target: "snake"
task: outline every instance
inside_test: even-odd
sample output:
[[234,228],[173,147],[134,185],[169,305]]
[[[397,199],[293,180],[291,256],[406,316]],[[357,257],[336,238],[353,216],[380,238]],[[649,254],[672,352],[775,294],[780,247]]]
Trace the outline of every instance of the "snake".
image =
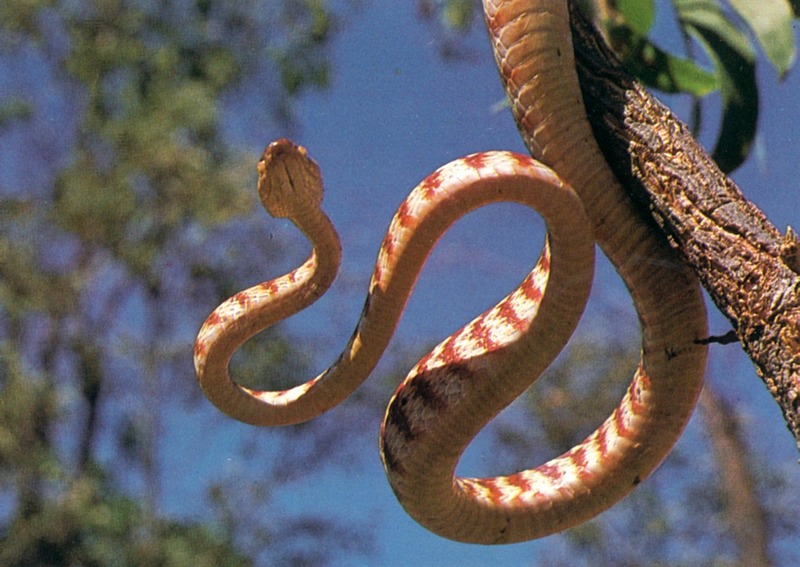
[[[268,145],[258,165],[258,192],[265,209],[275,217],[290,219],[311,243],[310,257],[293,271],[235,294],[217,307],[201,326],[194,347],[195,371],[204,394],[223,412],[240,421],[257,426],[290,425],[310,420],[345,400],[372,372],[394,333],[419,274],[436,242],[459,218],[485,205],[506,200],[530,207],[544,218],[547,230],[544,247],[534,268],[509,295],[438,344],[412,368],[390,399],[380,431],[380,453],[389,482],[402,507],[422,526],[445,538],[468,543],[490,544],[513,543],[547,536],[587,521],[625,497],[663,461],[689,421],[704,381],[707,323],[703,298],[695,276],[633,204],[603,159],[588,124],[576,73],[566,0],[484,0],[484,11],[494,54],[516,123],[531,156],[505,151],[480,152],[449,162],[424,179],[399,206],[381,245],[360,318],[340,357],[316,377],[283,391],[247,389],[229,377],[230,356],[250,337],[314,303],[332,285],[341,261],[341,244],[334,226],[322,209],[323,184],[320,169],[304,148],[282,138]],[[455,467],[474,436],[544,372],[568,341],[581,316],[592,285],[595,242],[613,264],[630,293],[639,317],[642,335],[641,357],[620,403],[592,434],[562,454],[533,468],[499,476],[479,478],[457,476]]]

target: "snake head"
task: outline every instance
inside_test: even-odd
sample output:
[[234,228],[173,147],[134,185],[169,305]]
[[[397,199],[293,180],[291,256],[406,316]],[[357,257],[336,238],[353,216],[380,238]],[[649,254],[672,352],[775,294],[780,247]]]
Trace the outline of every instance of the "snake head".
[[307,149],[283,138],[272,142],[267,146],[257,166],[258,172],[258,192],[263,205],[272,216],[295,218],[306,210],[319,208],[322,200],[323,186],[319,167],[308,155]]

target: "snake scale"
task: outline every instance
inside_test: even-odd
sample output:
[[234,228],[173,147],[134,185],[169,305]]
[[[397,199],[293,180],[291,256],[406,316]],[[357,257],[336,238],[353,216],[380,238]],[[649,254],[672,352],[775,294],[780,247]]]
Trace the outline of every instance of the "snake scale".
[[[219,410],[253,425],[287,425],[311,419],[346,399],[371,373],[389,342],[422,266],[437,239],[461,216],[488,203],[510,200],[536,209],[547,221],[547,241],[536,266],[518,287],[495,306],[443,341],[413,368],[391,398],[380,433],[381,454],[390,484],[405,510],[422,525],[441,536],[460,541],[487,544],[516,542],[546,536],[587,520],[620,500],[658,465],[680,435],[693,410],[703,379],[706,349],[697,341],[707,335],[705,309],[697,280],[635,210],[601,156],[586,119],[574,64],[566,0],[484,0],[484,9],[496,60],[520,131],[534,159],[509,152],[481,152],[444,165],[415,188],[397,211],[380,249],[363,311],[352,337],[337,360],[316,378],[284,391],[254,391],[238,385],[227,375],[230,356],[249,337],[313,303],[333,282],[342,256],[335,228],[321,210],[322,184],[319,169],[303,149],[284,139],[269,144],[259,164],[259,196],[271,215],[290,218],[311,241],[313,251],[305,263],[286,275],[241,292],[222,303],[206,320],[195,343],[195,366],[202,389]],[[642,356],[626,393],[608,419],[580,444],[537,468],[491,478],[465,478],[454,476],[459,457],[477,432],[536,379],[566,343],[580,317],[591,286],[594,242],[599,244],[630,290],[642,326]]]

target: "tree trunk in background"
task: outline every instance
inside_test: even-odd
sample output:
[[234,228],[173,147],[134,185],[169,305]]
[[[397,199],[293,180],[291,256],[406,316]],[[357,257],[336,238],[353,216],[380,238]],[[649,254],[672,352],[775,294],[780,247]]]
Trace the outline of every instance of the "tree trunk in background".
[[765,516],[756,493],[756,484],[748,458],[749,453],[743,439],[739,425],[730,407],[726,407],[724,400],[707,385],[702,392],[699,401],[703,419],[707,427],[708,435],[713,447],[716,465],[721,475],[719,486],[722,490],[726,507],[726,515],[731,526],[733,538],[739,550],[739,564],[754,567],[767,567],[772,564],[767,553],[769,534]]

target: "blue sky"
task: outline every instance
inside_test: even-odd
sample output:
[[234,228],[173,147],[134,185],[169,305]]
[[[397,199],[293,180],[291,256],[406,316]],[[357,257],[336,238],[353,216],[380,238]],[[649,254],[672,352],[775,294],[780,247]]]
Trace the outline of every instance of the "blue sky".
[[[394,210],[414,185],[443,163],[472,152],[491,149],[524,150],[509,113],[492,111],[504,97],[483,30],[469,39],[471,63],[443,62],[437,54],[432,29],[420,24],[411,3],[367,2],[363,10],[351,16],[334,44],[332,89],[304,96],[297,104],[298,129],[288,132],[249,120],[246,113],[231,112],[227,134],[256,156],[270,139],[288,135],[307,147],[321,167],[326,185],[325,207],[340,231],[345,252],[340,281],[317,306],[287,322],[285,330],[326,347],[316,369],[325,367],[344,345],[358,317],[376,253]],[[528,271],[538,255],[543,225],[529,210],[499,205],[459,223],[435,251],[403,318],[395,344],[428,344],[447,335],[508,292]],[[556,556],[560,548],[556,538],[503,547],[466,546],[438,538],[412,522],[393,497],[378,458],[378,422],[356,470],[327,469],[278,496],[281,505],[335,517],[352,515],[378,522],[378,557],[348,560],[347,565],[533,565],[542,550]],[[758,151],[734,177],[746,193],[782,231],[788,224],[800,225],[797,191],[800,163],[798,159],[796,117],[800,115],[800,82],[795,71],[781,84],[763,63],[759,82],[763,98]],[[747,399],[753,435],[775,468],[794,466],[798,453],[777,409],[739,348],[712,346],[709,376],[718,385],[724,385],[733,400]],[[186,470],[189,479],[246,467],[237,454],[240,436],[254,434],[247,425],[229,424],[211,434],[206,420],[164,424],[175,452],[166,458],[194,464]],[[612,270],[600,261],[592,301],[580,332],[608,332],[601,318],[608,308],[623,310],[622,324],[636,325],[630,301]],[[288,222],[263,217],[280,241],[297,242],[296,254],[278,265],[265,267],[265,277],[276,276],[300,262],[306,254],[299,235]],[[201,498],[178,486],[185,478],[165,483],[165,495],[176,489],[175,504],[185,498]],[[723,334],[729,327],[709,302],[712,333]],[[490,459],[480,443],[470,454],[478,467]],[[266,447],[273,443],[275,432],[258,431]],[[663,43],[670,43],[669,27],[663,27]],[[681,113],[684,101],[676,100],[675,109]],[[800,474],[793,475],[800,487]]]

